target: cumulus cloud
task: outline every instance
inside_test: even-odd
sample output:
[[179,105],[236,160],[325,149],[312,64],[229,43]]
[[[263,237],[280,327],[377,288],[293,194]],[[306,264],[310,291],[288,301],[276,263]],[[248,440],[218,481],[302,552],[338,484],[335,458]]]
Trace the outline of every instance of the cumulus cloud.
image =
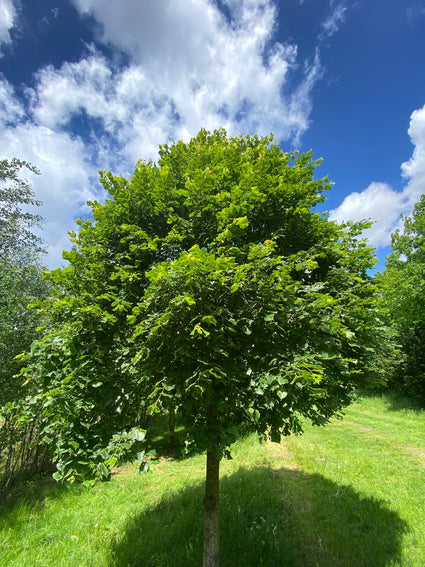
[[[54,130],[44,125],[34,123],[22,105],[17,99],[12,88],[5,80],[0,85],[0,129],[2,133],[0,140],[0,155],[5,158],[19,157],[33,164],[41,171],[41,175],[37,176],[27,173],[33,188],[38,198],[44,202],[39,212],[45,219],[42,236],[48,244],[48,256],[45,261],[51,266],[57,266],[61,260],[61,251],[69,246],[67,231],[74,228],[74,217],[88,213],[86,200],[104,197],[95,181],[98,173],[91,163],[85,146],[81,139],[59,130]],[[26,175],[25,169],[22,174]]]
[[377,247],[386,246],[391,243],[390,235],[403,209],[403,204],[402,195],[393,190],[388,184],[373,182],[364,191],[352,193],[346,197],[340,207],[330,212],[329,216],[331,220],[336,220],[341,222],[349,220],[355,221],[370,220],[374,221],[374,225],[365,231],[363,235],[367,238],[372,246]]
[[[144,71],[142,67],[133,65],[123,69],[117,69],[103,57],[96,53],[76,63],[65,63],[59,70],[49,66],[40,71],[37,76],[37,86],[28,92],[31,102],[32,116],[37,123],[52,129],[60,128],[72,131],[75,119],[80,121],[80,126],[85,132],[91,158],[104,168],[131,167],[141,156],[155,158],[160,141],[166,141],[174,131],[177,120],[172,100],[163,93]],[[113,149],[119,147],[118,157]]]
[[403,228],[400,219],[400,214],[407,215],[411,213],[414,205],[425,191],[425,107],[414,111],[411,116],[408,132],[414,147],[412,158],[401,165],[402,176],[407,180],[406,184],[401,192],[396,191],[387,184],[374,182],[368,186],[365,190],[348,195],[339,207],[330,212],[329,217],[340,222],[351,220],[356,221],[367,219],[375,221],[374,225],[363,234],[372,245],[379,248],[388,246],[391,242],[391,233],[398,228]]
[[408,180],[404,192],[409,208],[412,208],[414,203],[418,201],[420,197],[425,191],[425,106],[420,109],[414,111],[411,116],[410,125],[408,132],[414,147],[413,155],[410,160],[402,164],[402,176]]
[[[17,13],[16,7],[13,2],[13,0],[0,0],[0,48],[2,43],[10,43],[11,41],[10,30],[15,24]],[[1,50],[0,55],[1,57]]]
[[8,124],[13,124],[24,116],[25,112],[24,106],[16,96],[13,88],[10,83],[0,76],[0,124],[5,126]]
[[[231,19],[226,18],[213,2],[206,0],[160,0],[153,2],[134,0],[122,0],[119,4],[103,0],[72,0],[82,13],[90,13],[99,24],[99,39],[129,54],[135,67],[141,69],[156,91],[155,102],[166,103],[172,107],[175,126],[174,135],[193,135],[203,126],[211,128],[223,125],[233,133],[246,132],[269,133],[273,128],[277,136],[283,139],[299,136],[307,127],[311,104],[308,91],[303,100],[303,106],[297,103],[297,93],[287,91],[287,77],[296,60],[296,46],[272,42],[276,21],[276,8],[269,0],[226,0]],[[311,74],[305,79],[311,90]]]
[[24,159],[37,166],[41,172],[40,176],[29,175],[32,186],[38,198],[42,200],[43,205],[38,211],[45,219],[42,236],[48,244],[48,255],[45,261],[51,266],[56,266],[60,263],[62,250],[69,247],[67,231],[73,229],[75,217],[88,213],[86,200],[105,197],[99,190],[94,190],[97,171],[86,161],[86,150],[80,139],[73,139],[65,133],[55,132],[45,127],[24,122],[13,128],[8,128],[0,139],[0,155],[10,158],[17,157]]
[[[67,243],[66,230],[73,229],[73,217],[84,213],[85,200],[94,198],[99,190],[96,169],[105,169],[128,176],[139,158],[157,158],[158,144],[178,139],[188,139],[204,127],[211,129],[224,126],[230,134],[269,134],[272,130],[278,139],[296,141],[309,126],[312,90],[321,74],[319,53],[308,62],[299,62],[296,45],[277,43],[274,35],[277,24],[277,10],[272,0],[224,0],[226,16],[213,0],[125,0],[116,3],[106,0],[71,0],[82,15],[91,15],[97,26],[97,42],[108,46],[113,56],[106,59],[95,45],[90,45],[87,54],[78,62],[65,62],[59,67],[47,66],[36,72],[31,87],[24,88],[24,98],[18,99],[9,82],[0,79],[0,127],[4,133],[0,141],[0,152],[7,157],[16,156],[34,163],[43,175],[34,179],[34,189],[45,204],[42,213],[46,219],[45,235],[50,247],[50,266],[60,263],[60,251]],[[294,85],[293,69],[304,69],[299,83]],[[0,0],[0,6],[13,6],[9,0]]]

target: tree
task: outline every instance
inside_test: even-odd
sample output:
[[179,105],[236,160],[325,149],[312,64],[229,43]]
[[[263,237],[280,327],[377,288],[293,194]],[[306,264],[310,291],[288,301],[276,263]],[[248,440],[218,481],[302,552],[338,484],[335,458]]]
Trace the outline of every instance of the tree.
[[425,403],[425,194],[417,202],[411,215],[404,217],[404,231],[396,230],[392,237],[392,247],[391,252],[387,259],[386,268],[382,276],[382,281],[384,289],[384,296],[390,323],[398,334],[404,355],[396,366],[391,383],[417,398],[421,403]]
[[314,210],[329,187],[328,179],[315,179],[316,161],[308,154],[283,153],[271,137],[228,137],[222,129],[211,133],[203,130],[188,143],[179,142],[160,147],[158,164],[139,161],[130,181],[103,171],[101,181],[112,197],[105,204],[91,203],[94,220],[80,221],[80,231],[71,235],[75,248],[65,255],[71,266],[51,273],[55,292],[47,307],[56,320],[49,334],[34,348],[26,375],[38,387],[48,421],[54,421],[61,449],[56,455],[64,477],[77,467],[75,453],[89,436],[99,458],[101,436],[105,445],[121,418],[120,427],[140,426],[141,407],[149,413],[176,406],[193,444],[207,454],[204,549],[204,566],[218,566],[219,542],[219,462],[242,432],[254,431],[275,441],[292,432],[301,432],[303,417],[322,425],[349,404],[357,387],[366,379],[368,358],[380,341],[379,310],[375,306],[376,288],[368,273],[374,262],[373,251],[358,237],[367,223],[339,225]]
[[0,160],[0,182],[5,182],[7,186],[0,186],[0,263],[7,257],[12,256],[22,249],[43,252],[42,239],[33,232],[33,227],[39,226],[41,216],[29,211],[29,206],[38,206],[42,203],[36,199],[28,181],[19,177],[20,169],[25,168],[35,174],[39,174],[38,170],[27,162],[14,158],[10,160],[4,159]]
[[19,173],[22,168],[26,168],[33,173],[39,174],[35,167],[24,161],[16,159],[8,160],[0,160],[0,234],[0,406],[19,397],[21,393],[20,383],[12,377],[21,369],[19,363],[15,360],[15,356],[28,349],[35,335],[35,329],[39,323],[36,313],[28,309],[28,305],[37,299],[45,298],[47,291],[47,285],[42,279],[42,268],[39,257],[42,250],[42,239],[34,234],[33,229],[39,225],[41,217],[24,209],[29,206],[40,205],[27,181],[20,178]]
[[36,448],[37,425],[34,419],[30,423],[17,420],[16,406],[24,395],[23,380],[16,377],[23,364],[15,358],[29,348],[36,335],[36,329],[40,323],[37,313],[29,308],[29,304],[45,298],[48,294],[48,284],[42,278],[43,268],[41,264],[42,240],[33,231],[39,224],[41,217],[29,211],[29,207],[40,205],[27,181],[19,177],[21,168],[27,168],[30,172],[38,174],[36,168],[26,162],[17,159],[7,160],[0,160],[0,448],[2,481],[7,483],[26,465],[40,465],[45,462],[44,457]]
[[24,351],[28,350],[36,335],[36,329],[40,323],[37,313],[29,308],[29,305],[45,297],[48,293],[48,285],[42,278],[43,267],[33,258],[28,258],[27,254],[21,253],[19,257],[0,264],[0,407],[6,403],[18,399],[24,394],[20,382],[14,376],[18,374],[22,364],[14,358]]

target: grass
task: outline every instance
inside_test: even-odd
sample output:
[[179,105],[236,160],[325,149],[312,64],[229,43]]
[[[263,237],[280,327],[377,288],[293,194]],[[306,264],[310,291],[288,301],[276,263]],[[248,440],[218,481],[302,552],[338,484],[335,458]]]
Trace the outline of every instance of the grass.
[[[279,445],[270,443],[259,444],[254,436],[238,441],[233,448],[233,460],[221,462],[221,557],[223,567],[364,567],[422,567],[425,563],[425,412],[401,407],[388,398],[366,397],[348,409],[344,421],[336,420],[324,428],[306,427],[304,436],[289,438]],[[153,473],[140,477],[132,465],[118,470],[111,482],[97,485],[91,490],[77,486],[59,487],[46,479],[21,484],[9,498],[0,503],[0,565],[9,567],[88,566],[199,567],[202,554],[202,505],[205,459],[203,455],[195,455],[183,460],[161,459],[155,464]]]

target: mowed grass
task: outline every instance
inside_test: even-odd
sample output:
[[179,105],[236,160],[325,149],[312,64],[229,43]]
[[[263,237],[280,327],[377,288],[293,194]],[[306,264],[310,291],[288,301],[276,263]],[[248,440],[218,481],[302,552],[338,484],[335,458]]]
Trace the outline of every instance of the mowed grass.
[[[296,566],[344,567],[425,566],[425,412],[397,407],[388,398],[366,397],[348,408],[344,421],[335,420],[323,429],[306,425],[304,436],[285,439],[281,444],[259,443],[254,435],[240,441],[233,447],[233,460],[221,462],[221,563],[223,567]],[[196,455],[186,459],[162,458],[153,465],[153,473],[140,477],[135,467],[128,466],[118,470],[109,483],[98,484],[92,489],[75,486],[61,487],[44,480],[21,485],[12,496],[0,503],[0,565],[22,567],[41,566],[200,567],[202,554],[202,507],[205,455]]]

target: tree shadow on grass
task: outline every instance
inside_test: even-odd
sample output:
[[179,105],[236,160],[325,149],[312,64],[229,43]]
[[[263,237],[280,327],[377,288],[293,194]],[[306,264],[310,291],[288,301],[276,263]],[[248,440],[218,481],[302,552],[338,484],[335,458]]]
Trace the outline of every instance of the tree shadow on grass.
[[[352,487],[339,485],[318,474],[308,474],[287,469],[276,470],[262,467],[249,470],[241,468],[238,472],[221,478],[221,564],[226,567],[371,567],[383,567],[397,563],[400,557],[402,536],[408,530],[405,522],[378,500],[361,497]],[[111,566],[118,567],[198,567],[202,561],[202,514],[203,484],[198,484],[179,492],[169,491],[159,503],[128,521],[123,539],[113,544]]]
[[418,399],[415,399],[404,394],[403,393],[386,389],[385,391],[378,390],[364,391],[360,392],[360,398],[376,398],[377,396],[381,397],[384,402],[386,407],[388,410],[397,412],[407,410],[414,412],[421,416],[425,411],[425,403]]
[[53,480],[52,475],[37,475],[31,480],[20,481],[15,484],[6,491],[0,492],[0,515],[1,521],[8,525],[12,529],[16,529],[22,524],[26,522],[28,517],[36,512],[44,509],[47,501],[58,500],[63,498],[71,491],[82,491],[84,487],[77,485],[62,485]]
[[396,394],[392,393],[385,398],[386,407],[390,410],[395,412],[406,410],[413,412],[419,415],[423,414],[425,411],[424,403],[422,403],[418,400],[404,396],[400,394]]

